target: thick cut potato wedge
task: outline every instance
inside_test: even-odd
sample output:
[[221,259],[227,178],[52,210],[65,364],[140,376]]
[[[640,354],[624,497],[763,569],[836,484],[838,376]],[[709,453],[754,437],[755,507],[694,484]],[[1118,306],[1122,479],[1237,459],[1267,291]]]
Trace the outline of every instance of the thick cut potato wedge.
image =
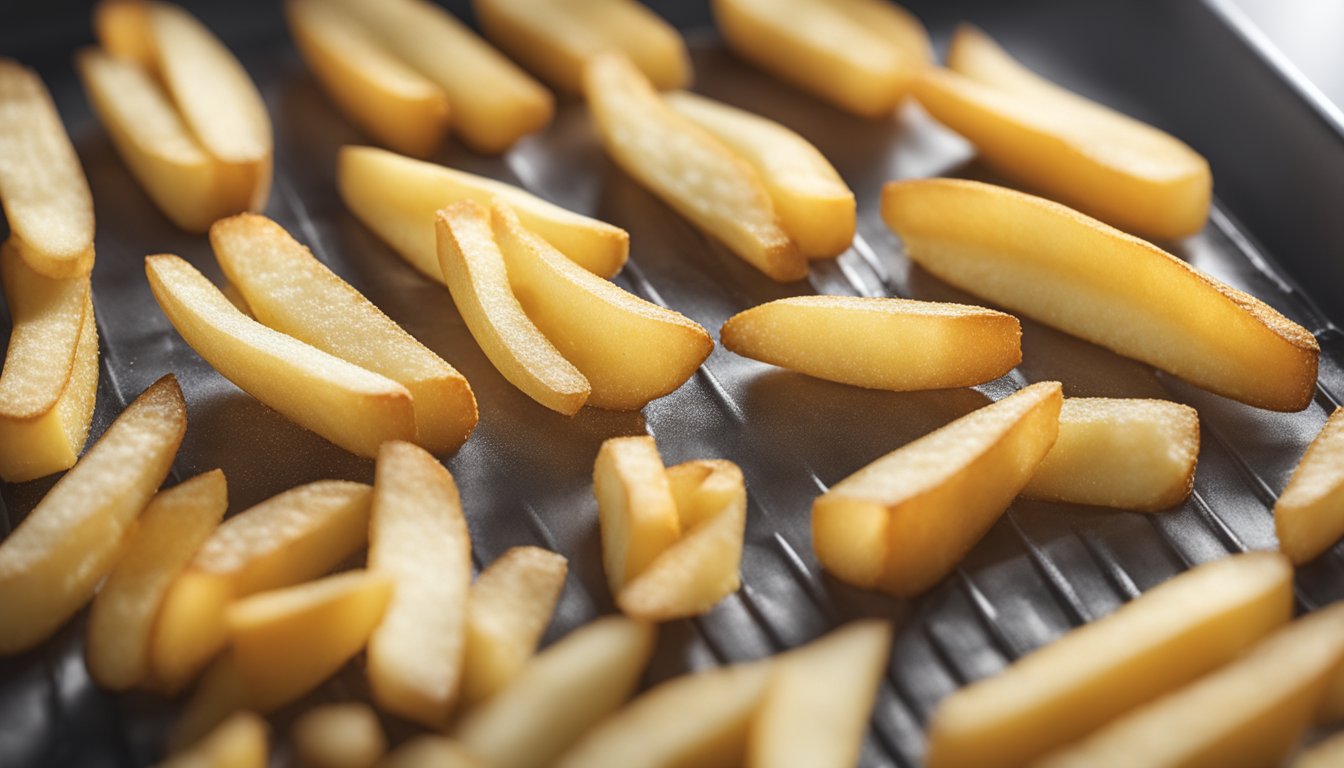
[[12,60],[0,56],[0,198],[12,237],[23,241],[26,246],[20,253],[34,271],[51,278],[73,278],[89,274],[94,260],[94,212],[91,192],[76,154],[45,85],[35,73]]
[[539,768],[553,764],[558,756],[591,728],[616,709],[634,692],[653,649],[654,633],[649,625],[622,618],[606,617],[582,626],[535,657],[512,683],[466,714],[450,733],[470,752],[492,768]]
[[367,673],[374,700],[384,710],[433,727],[446,726],[461,685],[466,643],[467,605],[472,573],[471,544],[457,488],[450,473],[429,452],[408,443],[388,442],[379,451],[369,534],[368,569],[391,580],[396,590],[383,619],[368,642]]
[[698,368],[712,350],[714,343],[705,329],[677,312],[648,302],[579,267],[537,235],[527,230],[511,207],[497,199],[492,210],[493,230],[507,269],[509,283],[524,312],[555,347],[586,378],[592,388],[586,405],[615,410],[635,410],[681,386]]
[[556,768],[585,768],[589,766],[621,766],[625,768],[731,768],[742,765],[752,719],[766,693],[771,679],[772,665],[767,661],[688,674],[662,684],[643,694],[590,731],[561,758]]
[[252,595],[230,605],[227,612],[231,659],[247,693],[248,706],[268,713],[302,696],[338,670],[362,648],[382,618],[394,590],[393,581],[381,574],[356,570],[296,586]]
[[684,90],[665,95],[666,102],[676,111],[710,133],[745,160],[757,171],[773,202],[782,226],[808,258],[825,258],[837,256],[850,248],[856,227],[856,202],[852,191],[817,148],[793,131],[771,120],[711,99]]
[[271,124],[264,102],[247,72],[228,49],[198,20],[185,10],[167,3],[150,2],[148,20],[157,58],[158,71],[183,120],[204,149],[219,162],[215,171],[221,175],[221,195],[232,202],[243,203],[246,210],[261,210],[268,201],[271,183],[273,146]]
[[846,768],[857,764],[876,695],[890,656],[892,629],[886,622],[871,620],[852,623],[810,644],[775,659],[772,679],[751,728],[746,765],[752,768]]
[[1292,477],[1274,507],[1276,529],[1280,548],[1297,566],[1311,561],[1329,548],[1344,535],[1344,407],[1333,412],[1302,458]]
[[41,477],[74,465],[86,438],[91,419],[98,378],[97,332],[88,277],[51,279],[33,270],[22,256],[23,244],[12,238],[0,246],[0,274],[13,327],[0,379],[0,478],[13,483]]
[[933,60],[932,46],[921,22],[899,6],[880,0],[715,0],[712,4],[718,28],[733,51],[763,69],[839,107],[862,116],[876,118],[890,114],[906,94],[915,75]]
[[159,611],[150,652],[153,687],[174,694],[188,682],[226,645],[225,607],[230,600],[263,591],[290,586],[323,575],[364,546],[368,536],[372,488],[360,483],[333,480],[320,481],[290,489],[227,519],[201,546],[186,571],[172,584]]
[[588,381],[551,343],[528,317],[512,291],[505,262],[492,230],[489,211],[474,201],[462,200],[437,213],[438,257],[447,286],[465,323],[485,354],[505,378],[538,403],[565,415],[572,415],[582,408],[592,390]]
[[1208,162],[1190,147],[1166,133],[1054,85],[1023,67],[980,31],[964,25],[955,34],[948,53],[947,70],[928,68],[914,82],[913,93],[932,116],[972,142],[985,163],[1005,176],[1126,231],[1166,240],[1193,235],[1202,229],[1210,208],[1212,180]]
[[497,198],[509,203],[525,225],[579,265],[605,279],[618,273],[628,258],[629,236],[623,229],[564,209],[512,185],[370,147],[346,146],[338,154],[337,183],[343,201],[359,219],[416,269],[439,283],[444,279],[438,262],[434,222],[437,211],[465,198],[487,206]]
[[504,152],[521,137],[539,130],[551,120],[554,107],[552,94],[451,15],[447,10],[425,0],[384,0],[374,4],[359,0],[324,0],[340,7],[377,41],[445,92],[453,109],[454,130],[471,149],[488,155]]
[[1332,737],[1316,744],[1300,753],[1291,764],[1291,768],[1334,768],[1344,764],[1344,734],[1337,734]]
[[595,55],[609,51],[620,51],[629,57],[658,89],[684,88],[692,78],[691,64],[684,40],[676,29],[643,5],[631,0],[475,0],[473,6],[478,20],[487,37],[508,54],[548,82],[570,93],[582,92],[583,67]]
[[12,533],[0,542],[0,617],[0,656],[22,652],[40,643],[89,600],[98,582],[110,571],[121,553],[124,537],[166,477],[186,430],[186,408],[177,381],[170,375],[157,381],[129,405],[78,463],[60,479]]
[[1168,372],[1215,393],[1266,409],[1294,412],[1307,406],[1314,394],[1319,346],[1311,333],[1248,294],[1218,282],[1157,247],[1055,203],[1001,187],[966,180],[932,179],[888,183],[883,193],[882,216],[902,238],[908,256],[937,277],[1006,308]]
[[669,468],[666,472],[676,507],[681,536],[625,584],[617,594],[617,604],[628,616],[653,621],[664,621],[707,613],[719,601],[740,587],[739,573],[746,519],[746,490],[741,470],[732,462],[721,460],[696,460]]
[[348,118],[377,141],[399,152],[419,157],[428,156],[441,145],[450,127],[451,111],[447,93],[396,56],[395,49],[386,47],[352,15],[327,0],[286,0],[285,12],[296,46],[325,92]]
[[373,458],[382,442],[392,439],[412,440],[415,436],[415,420],[411,393],[399,383],[331,355],[283,333],[271,329],[242,314],[199,271],[177,256],[163,254],[146,257],[146,270],[155,299],[186,342],[227,379],[289,419],[357,455]]
[[506,686],[524,669],[551,620],[566,579],[569,564],[562,555],[535,547],[525,546],[510,549],[483,571],[472,586],[467,608],[466,647],[463,668],[462,695],[465,704],[470,705],[485,699]]
[[1239,658],[1180,689],[1111,722],[1088,737],[1058,751],[1035,764],[1042,768],[1146,766],[1150,767],[1215,768],[1238,765],[1253,766],[1278,765],[1312,722],[1328,681],[1339,670],[1344,653],[1344,606],[1331,606],[1281,628]]
[[291,732],[291,738],[299,764],[307,768],[374,768],[387,751],[387,739],[377,715],[368,705],[360,703],[322,705],[305,712],[296,722]]
[[231,285],[237,287],[253,316],[263,324],[342,359],[402,384],[411,394],[416,426],[416,443],[435,453],[455,450],[463,444],[474,428],[478,417],[476,401],[468,382],[460,373],[404,330],[361,294],[324,265],[276,223],[261,215],[244,214],[215,222],[209,236],[218,261]]
[[150,644],[156,615],[170,586],[223,517],[228,505],[226,477],[220,470],[212,470],[155,495],[140,516],[138,525],[129,538],[124,553],[93,601],[89,616],[86,661],[91,676],[104,688],[121,691],[145,681],[150,671]]
[[797,281],[807,276],[807,261],[781,224],[768,192],[755,170],[724,144],[669,107],[635,66],[623,55],[607,53],[593,58],[585,69],[585,93],[596,127],[608,154],[624,171],[709,235],[723,242],[732,252],[777,281]]
[[610,438],[601,445],[595,461],[593,487],[597,502],[605,573],[613,595],[619,595],[626,584],[641,573],[679,538],[681,530],[676,503],[671,491],[666,471],[653,438],[648,436]]
[[1182,503],[1191,493],[1200,443],[1199,414],[1189,406],[1162,400],[1091,398],[1067,398],[1061,407],[1059,435],[1053,447],[1022,491],[1023,497],[1041,500],[1092,505],[1154,513]]
[[930,768],[976,765],[987,768],[1027,765],[1056,748],[1073,741],[1223,665],[1292,618],[1293,571],[1286,559],[1273,553],[1247,553],[1201,565],[1154,588],[1104,618],[1084,626],[1022,658],[999,675],[965,687],[940,703],[929,724],[927,764]]
[[971,386],[1003,376],[1021,361],[1021,327],[1016,317],[980,307],[902,299],[837,296],[800,296],[776,300],[748,309],[730,318],[719,331],[723,346],[741,355],[820,378],[867,388],[906,391]]
[[407,741],[384,760],[378,764],[378,768],[491,768],[485,762],[470,753],[453,739],[441,736],[422,735]]
[[266,722],[255,713],[243,711],[234,714],[216,727],[195,745],[169,757],[159,768],[264,768],[269,764],[267,728]]
[[919,594],[941,580],[988,530],[1022,488],[1056,440],[1062,397],[1061,384],[1043,381],[967,415],[880,458],[834,486],[813,503],[813,544],[821,563],[839,579],[861,587],[880,589],[901,598]]

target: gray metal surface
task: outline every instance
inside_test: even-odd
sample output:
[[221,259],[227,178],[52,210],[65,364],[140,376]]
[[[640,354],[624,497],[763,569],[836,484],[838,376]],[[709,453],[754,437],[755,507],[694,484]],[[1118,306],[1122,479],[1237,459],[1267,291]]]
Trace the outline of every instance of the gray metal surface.
[[[1275,414],[1235,404],[1029,321],[1023,321],[1024,364],[1007,377],[973,389],[906,394],[864,391],[774,369],[718,349],[684,387],[635,415],[586,409],[572,419],[551,413],[514,389],[492,368],[465,329],[446,290],[422,279],[347,213],[334,190],[336,149],[365,140],[332,109],[288,47],[243,53],[270,106],[277,139],[276,182],[267,213],[400,323],[467,375],[480,402],[481,422],[465,448],[444,460],[461,486],[478,566],[518,543],[547,546],[570,557],[570,577],[547,642],[613,607],[601,571],[590,468],[605,438],[647,431],[656,437],[666,462],[721,456],[742,465],[751,495],[741,589],[703,618],[665,625],[646,683],[705,666],[761,657],[801,644],[856,616],[885,616],[899,630],[863,757],[863,766],[919,764],[922,723],[939,699],[1187,567],[1240,550],[1274,546],[1271,505],[1307,444],[1344,394],[1344,339],[1281,277],[1233,220],[1217,209],[1203,233],[1170,249],[1219,278],[1258,296],[1317,334],[1323,349],[1320,386],[1313,406],[1298,414]],[[1144,515],[1043,503],[1016,503],[951,577],[918,600],[901,601],[846,587],[822,573],[810,547],[809,507],[817,493],[873,459],[1026,383],[1058,378],[1070,396],[1156,396],[1190,403],[1200,411],[1204,438],[1194,496],[1174,512]],[[889,179],[948,174],[985,178],[967,145],[910,107],[890,122],[851,118],[742,65],[705,37],[695,44],[697,89],[779,120],[818,144],[857,193],[860,221],[854,248],[835,261],[816,263],[808,282],[773,284],[696,231],[604,159],[581,105],[564,103],[553,126],[501,158],[480,158],[452,146],[437,161],[517,183],[550,200],[628,229],[632,259],[616,282],[642,296],[677,309],[713,332],[737,310],[799,293],[886,295],[977,303],[911,265],[877,214],[880,187]],[[178,480],[218,466],[229,476],[232,512],[302,482],[330,477],[372,481],[372,466],[295,427],[225,381],[183,343],[157,308],[142,274],[145,254],[174,251],[217,280],[221,279],[205,238],[176,232],[137,189],[68,80],[52,84],[93,186],[98,218],[95,300],[104,356],[95,434],[136,394],[166,371],[177,373],[189,403],[189,430],[173,472]],[[179,703],[98,691],[82,669],[82,616],[32,654],[0,661],[0,766],[134,766],[152,762]],[[1340,546],[1299,572],[1298,596],[1305,609],[1344,595],[1344,562]],[[277,765],[287,764],[285,727],[311,701],[365,696],[358,661],[309,699],[277,715]],[[0,527],[17,525],[51,483],[4,485]],[[396,737],[412,729],[388,720]]]

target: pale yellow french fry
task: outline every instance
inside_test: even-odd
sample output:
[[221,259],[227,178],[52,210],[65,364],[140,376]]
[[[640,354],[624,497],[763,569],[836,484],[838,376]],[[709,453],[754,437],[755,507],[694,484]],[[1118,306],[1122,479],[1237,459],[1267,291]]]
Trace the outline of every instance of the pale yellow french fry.
[[1021,361],[1021,330],[1019,321],[1010,315],[980,307],[892,298],[871,298],[821,295],[789,297],[753,307],[729,318],[720,331],[722,344],[735,353],[816,377],[867,388],[906,391],[971,386],[1003,376]]
[[126,408],[76,466],[65,474],[11,534],[0,543],[0,616],[0,656],[30,649],[51,634],[92,596],[96,585],[111,569],[122,550],[123,538],[166,477],[186,429],[186,407],[176,380],[169,374],[155,383]]
[[510,287],[526,314],[553,345],[586,378],[592,390],[585,404],[613,410],[636,410],[681,386],[698,368],[713,348],[713,342],[706,330],[679,313],[644,300],[581,268],[523,225],[515,211],[499,199],[492,207],[493,230],[506,266]]
[[102,48],[114,57],[135,63],[153,72],[157,69],[155,48],[151,33],[148,12],[149,4],[147,0],[100,0],[93,8],[93,24],[95,36]]
[[491,768],[488,764],[470,753],[455,740],[442,736],[421,735],[406,742],[378,764],[378,768]]
[[617,708],[633,693],[653,649],[654,633],[649,625],[623,618],[609,617],[587,623],[533,658],[513,682],[470,711],[454,727],[450,734],[492,768],[540,768],[551,765],[564,750]]
[[582,408],[592,390],[588,381],[551,343],[528,317],[512,292],[504,259],[492,230],[489,210],[474,201],[462,200],[437,213],[438,257],[446,283],[463,320],[487,357],[507,380],[538,403],[565,415],[572,415]]
[[396,590],[384,616],[369,641],[366,670],[373,697],[379,708],[434,728],[445,726],[457,700],[462,680],[466,643],[467,605],[471,579],[471,544],[456,485],[450,473],[432,455],[409,443],[386,442],[379,451],[369,534],[368,569],[391,580]]
[[286,0],[285,12],[296,46],[325,92],[348,118],[377,141],[399,152],[419,157],[427,156],[441,145],[450,128],[451,112],[448,97],[444,90],[413,69],[396,55],[396,49],[385,46],[352,15],[327,0]]
[[295,423],[360,456],[375,457],[378,446],[388,439],[412,440],[416,433],[411,393],[399,383],[331,355],[283,333],[270,329],[242,314],[199,271],[177,256],[163,254],[146,257],[146,271],[156,300],[184,340],[227,379]]
[[1189,406],[1161,400],[1095,398],[1066,398],[1062,406],[1058,439],[1020,494],[1026,498],[1154,512],[1173,507],[1186,499],[1192,490],[1200,443],[1199,414]]
[[664,621],[703,614],[741,585],[739,572],[746,518],[746,490],[741,471],[734,463],[722,460],[698,460],[667,468],[667,479],[675,501],[681,536],[620,589],[616,603],[628,616],[653,621]]
[[1334,768],[1340,765],[1344,765],[1344,734],[1337,734],[1329,738],[1315,744],[1300,753],[1291,764],[1291,768]]
[[1166,371],[1212,392],[1263,408],[1290,412],[1305,408],[1314,395],[1319,347],[1311,333],[1250,295],[1219,282],[1155,246],[1056,203],[994,185],[952,178],[890,182],[883,192],[882,215],[887,224],[901,236],[907,256],[937,277],[1008,309]]
[[848,250],[853,240],[856,226],[856,204],[854,195],[834,168],[814,146],[801,136],[780,124],[736,107],[685,91],[666,94],[665,99],[672,108],[723,142],[757,171],[773,202],[783,228],[808,258],[833,258]]
[[742,765],[752,718],[764,697],[773,671],[769,662],[720,668],[679,677],[649,690],[591,730],[560,759],[556,768],[584,768],[588,766],[622,766],[626,768],[727,768]]
[[444,282],[438,261],[434,225],[436,212],[459,200],[470,199],[488,207],[496,197],[511,205],[525,226],[584,268],[604,278],[614,276],[627,261],[629,238],[624,229],[563,209],[512,185],[369,147],[346,146],[338,155],[337,182],[342,199],[355,215],[416,269],[437,282]]
[[226,477],[220,470],[210,471],[157,494],[147,505],[118,562],[95,597],[89,615],[85,662],[93,679],[106,689],[123,690],[144,682],[150,671],[150,647],[156,615],[169,588],[222,518],[228,506]]
[[1281,628],[1239,658],[1180,689],[1108,723],[1098,731],[1036,763],[1040,768],[1146,766],[1150,767],[1217,768],[1236,765],[1257,766],[1278,765],[1311,723],[1330,678],[1338,672],[1344,653],[1344,606],[1335,604]]
[[477,19],[487,37],[512,57],[553,85],[572,93],[581,93],[584,64],[595,55],[608,51],[620,51],[629,57],[658,89],[684,88],[692,80],[691,64],[684,40],[676,29],[642,4],[629,0],[474,0],[473,5]]
[[266,107],[249,75],[233,55],[199,20],[183,9],[167,3],[150,2],[148,19],[160,75],[183,120],[206,151],[218,161],[217,171],[222,177],[221,188],[225,199],[242,203],[245,210],[258,210],[264,208],[270,192],[273,148],[272,129]]
[[394,322],[365,297],[320,262],[280,226],[262,215],[243,214],[216,222],[209,233],[217,259],[230,284],[239,290],[253,316],[266,326],[296,338],[323,351],[402,384],[411,394],[416,426],[414,442],[435,453],[460,448],[474,428],[478,417],[475,397],[465,377]]
[[1334,411],[1308,448],[1274,507],[1276,530],[1280,548],[1297,566],[1311,561],[1329,548],[1344,535],[1344,407]]
[[732,252],[777,281],[798,281],[807,275],[807,261],[781,224],[770,196],[756,171],[724,144],[669,107],[635,66],[623,55],[607,53],[591,59],[585,70],[585,95],[597,129],[609,156],[628,174],[705,232],[724,243]]
[[1207,160],[1184,143],[1162,131],[1054,85],[1022,66],[980,31],[965,24],[957,29],[948,52],[947,70],[928,68],[914,81],[913,93],[927,111],[975,145],[981,160],[1000,173],[1126,231],[1167,239],[1191,235],[1202,229],[1210,207],[1212,180]]
[[567,575],[568,563],[562,555],[535,547],[513,547],[482,571],[472,586],[467,606],[466,647],[463,666],[462,699],[469,706],[489,697],[515,679],[533,655],[545,629],[550,623]]
[[193,747],[171,756],[164,762],[158,768],[265,768],[269,761],[267,732],[268,728],[264,720],[254,713],[244,711],[236,713],[213,729]]
[[812,512],[813,545],[823,566],[845,582],[903,597],[919,594],[941,580],[988,530],[1022,488],[1056,440],[1062,396],[1061,384],[1042,381],[959,419],[884,456],[836,484],[814,502]]
[[322,705],[305,712],[293,726],[291,737],[299,764],[305,768],[374,768],[387,751],[387,738],[375,712],[368,705],[360,703]]
[[653,438],[648,436],[609,438],[600,447],[594,465],[593,490],[597,501],[604,568],[612,595],[619,595],[626,584],[641,573],[680,536],[681,531],[676,503],[672,495],[665,469]]
[[32,269],[50,278],[70,278],[88,275],[94,263],[94,212],[91,192],[76,154],[45,85],[35,73],[10,59],[0,57],[0,198],[11,234],[28,246],[20,252]]
[[851,623],[805,646],[774,659],[771,680],[751,727],[745,764],[750,768],[846,768],[857,764],[878,689],[890,657],[892,629],[887,622],[868,620]]
[[357,0],[322,0],[339,6],[383,45],[446,93],[453,110],[454,130],[474,151],[489,154],[503,153],[521,137],[539,130],[550,121],[554,108],[552,94],[451,15],[446,9],[424,0],[384,0],[375,4]]
[[730,49],[763,69],[846,110],[865,117],[879,117],[890,114],[905,96],[914,77],[934,59],[927,32],[919,20],[895,4],[879,0],[715,0],[712,5],[718,27]]
[[41,477],[74,466],[85,441],[92,416],[98,380],[98,344],[88,276],[52,280],[33,270],[19,252],[25,247],[12,237],[0,246],[0,274],[13,328],[0,378],[0,478],[13,483]]
[[932,768],[974,765],[990,768],[1027,765],[1056,748],[1083,737],[1132,710],[1181,687],[1235,658],[1292,617],[1293,571],[1286,559],[1273,553],[1247,553],[1201,565],[1154,588],[1103,618],[1085,626],[1022,658],[1000,674],[965,687],[941,702],[929,722],[927,765]]

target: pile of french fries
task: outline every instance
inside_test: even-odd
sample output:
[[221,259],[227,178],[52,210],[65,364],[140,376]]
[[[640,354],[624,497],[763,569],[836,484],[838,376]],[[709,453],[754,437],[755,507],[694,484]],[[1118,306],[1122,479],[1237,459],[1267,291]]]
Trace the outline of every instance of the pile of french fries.
[[[546,548],[515,547],[475,573],[467,500],[440,459],[465,445],[482,415],[467,379],[265,215],[274,151],[266,104],[241,63],[195,16],[159,0],[102,0],[93,16],[99,47],[77,53],[77,69],[94,111],[130,174],[174,226],[208,236],[225,286],[176,254],[149,254],[143,263],[151,293],[180,338],[220,375],[283,417],[372,464],[374,483],[317,479],[230,514],[228,479],[218,468],[164,487],[187,432],[188,403],[172,373],[145,389],[85,451],[99,379],[93,196],[49,93],[36,73],[0,58],[0,198],[11,235],[0,247],[0,273],[13,327],[0,379],[0,479],[16,484],[66,471],[0,545],[0,656],[31,652],[87,606],[85,665],[101,687],[186,697],[162,765],[249,768],[270,760],[269,715],[296,703],[353,661],[367,679],[367,699],[308,708],[286,736],[299,764],[318,768],[731,766],[835,768],[856,764],[891,651],[891,625],[857,620],[796,649],[646,685],[660,623],[703,616],[740,589],[750,503],[745,473],[728,459],[699,458],[666,467],[652,436],[611,436],[593,457],[591,516],[615,615],[596,619],[541,648],[568,581],[569,561]],[[629,233],[505,183],[427,161],[451,134],[478,153],[501,153],[551,121],[555,97],[530,74],[588,103],[593,137],[617,166],[724,249],[779,283],[806,279],[812,260],[839,257],[855,238],[856,196],[819,150],[788,126],[691,92],[691,60],[679,32],[633,0],[475,0],[484,39],[428,0],[286,0],[295,47],[335,106],[378,145],[343,147],[332,171],[348,211],[444,293],[495,370],[539,405],[570,417],[585,407],[635,412],[684,385],[713,352],[714,336],[697,322],[611,282],[631,258]],[[883,189],[879,211],[912,263],[993,307],[892,298],[798,295],[749,307],[724,321],[717,336],[728,352],[843,385],[900,392],[972,387],[1005,377],[1023,361],[1021,315],[1250,406],[1284,412],[1308,409],[1316,392],[1319,345],[1310,331],[1150,243],[1199,233],[1210,212],[1209,163],[1179,139],[1042,80],[976,28],[959,27],[941,67],[919,20],[885,0],[713,0],[722,39],[740,58],[845,111],[885,119],[909,98],[974,145],[982,161],[1025,191],[963,179],[897,179]],[[1344,720],[1344,605],[1293,618],[1294,567],[1314,560],[1344,536],[1344,408],[1331,414],[1273,508],[1280,552],[1250,552],[1199,565],[942,701],[928,719],[928,766],[1205,766],[1278,764],[1314,725]],[[1191,496],[1200,448],[1200,414],[1169,400],[1064,397],[1069,381],[1034,382],[854,470],[811,503],[814,556],[841,583],[911,599],[941,583],[1018,498],[1160,514]],[[1344,762],[1339,737],[1300,755],[1308,768]],[[392,745],[382,714],[425,732]]]

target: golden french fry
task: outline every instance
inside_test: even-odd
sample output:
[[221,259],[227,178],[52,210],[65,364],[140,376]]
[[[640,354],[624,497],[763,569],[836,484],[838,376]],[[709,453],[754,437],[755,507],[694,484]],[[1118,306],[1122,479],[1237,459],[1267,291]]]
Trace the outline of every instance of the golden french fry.
[[735,254],[775,280],[798,281],[807,275],[807,260],[782,226],[770,196],[755,170],[721,142],[669,107],[635,66],[623,55],[607,53],[591,59],[585,70],[585,95],[599,134],[609,156],[631,176],[704,231],[724,244]]
[[813,503],[813,545],[822,565],[843,581],[903,597],[921,593],[942,579],[988,530],[1022,488],[1056,440],[1063,392],[1058,382],[1040,382],[959,419],[884,456],[835,485]]
[[595,461],[593,487],[597,502],[605,573],[612,595],[619,595],[627,583],[648,568],[651,563],[679,538],[681,532],[677,508],[662,461],[653,438],[648,436],[610,438],[601,445]]
[[78,158],[44,83],[35,73],[12,60],[0,56],[0,198],[12,237],[18,237],[27,247],[20,252],[30,267],[39,274],[53,278],[73,278],[89,274],[94,262],[94,213],[91,193]]
[[435,453],[460,448],[474,428],[478,417],[475,398],[465,377],[427,348],[318,260],[276,223],[261,215],[243,214],[216,222],[210,229],[211,244],[229,283],[240,291],[252,315],[265,325],[337,357],[402,384],[411,394],[416,426],[416,443]]
[[224,610],[233,596],[228,579],[187,569],[172,583],[163,597],[153,626],[149,647],[149,676],[143,682],[147,689],[166,696],[176,696],[196,677],[227,643],[227,631],[224,621]]
[[908,256],[935,276],[1004,307],[1173,374],[1223,396],[1270,410],[1292,411],[1304,409],[1314,395],[1319,347],[1313,335],[1254,297],[1219,282],[1156,247],[1053,202],[997,186],[965,180],[931,179],[888,183],[883,193],[882,216],[902,238]]
[[1003,376],[1021,361],[1021,325],[1013,316],[980,307],[892,298],[870,298],[820,295],[785,298],[759,305],[734,315],[723,326],[719,335],[724,346],[738,354],[820,378],[863,387],[903,391],[972,386]]
[[265,768],[269,761],[267,738],[268,728],[264,720],[254,713],[243,711],[233,715],[213,729],[192,747],[169,757],[159,768]]
[[374,768],[387,751],[387,738],[375,712],[364,703],[325,704],[305,712],[293,726],[291,737],[299,763],[306,768]]
[[93,7],[93,24],[95,36],[102,48],[117,59],[124,59],[148,69],[152,74],[157,67],[155,46],[151,33],[148,11],[149,3],[145,0],[101,0]]
[[75,467],[65,474],[13,532],[0,542],[0,616],[0,656],[30,649],[51,634],[92,596],[96,585],[110,571],[122,550],[123,538],[165,478],[186,430],[186,407],[176,381],[170,374],[156,382],[127,407]]
[[1338,408],[1332,414],[1308,448],[1274,507],[1276,530],[1280,548],[1297,566],[1311,561],[1330,547],[1344,534],[1344,408]]

